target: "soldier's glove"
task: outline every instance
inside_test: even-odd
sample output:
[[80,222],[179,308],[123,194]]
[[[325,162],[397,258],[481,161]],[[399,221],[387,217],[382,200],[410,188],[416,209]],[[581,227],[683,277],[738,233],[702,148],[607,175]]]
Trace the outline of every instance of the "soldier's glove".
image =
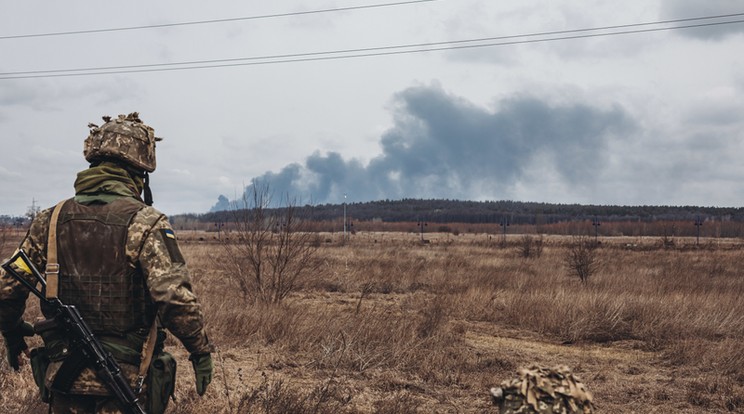
[[194,353],[190,355],[189,359],[192,363],[194,369],[196,382],[196,387],[198,395],[202,396],[206,391],[208,384],[212,381],[213,367],[213,363],[211,358],[211,354],[207,353],[199,354]]
[[16,327],[8,331],[2,332],[4,338],[6,349],[6,354],[10,367],[17,371],[20,369],[19,362],[19,357],[22,352],[28,350],[28,346],[25,341],[24,337],[33,336],[34,332],[33,326],[29,323],[22,320]]

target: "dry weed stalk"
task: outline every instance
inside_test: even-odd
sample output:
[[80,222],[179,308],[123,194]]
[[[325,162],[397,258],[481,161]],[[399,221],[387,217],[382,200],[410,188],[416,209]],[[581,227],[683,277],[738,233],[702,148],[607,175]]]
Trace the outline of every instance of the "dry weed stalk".
[[221,351],[218,347],[216,351],[217,357],[217,361],[219,365],[223,380],[224,391],[227,401],[229,412],[231,414],[233,413],[232,401],[230,391],[230,387],[228,383],[228,377],[227,373],[225,369],[225,364],[222,355]]

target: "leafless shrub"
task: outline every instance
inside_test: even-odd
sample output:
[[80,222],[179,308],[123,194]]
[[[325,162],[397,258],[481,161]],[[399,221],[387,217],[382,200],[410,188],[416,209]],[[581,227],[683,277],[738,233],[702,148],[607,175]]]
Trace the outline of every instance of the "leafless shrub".
[[315,254],[320,246],[317,234],[305,231],[306,222],[300,217],[294,201],[287,199],[285,207],[271,209],[271,196],[268,185],[263,186],[254,181],[251,194],[244,196],[242,208],[233,210],[234,228],[231,234],[222,242],[223,250],[219,259],[230,280],[234,281],[246,299],[256,299],[266,303],[279,303],[297,287],[303,276],[310,274],[321,265]]
[[571,274],[578,277],[582,284],[586,284],[588,280],[598,269],[599,263],[597,253],[597,244],[588,238],[583,236],[579,236],[574,238],[571,244],[567,250],[564,259],[566,266]]
[[668,235],[665,233],[659,240],[659,246],[663,249],[670,249],[674,248],[676,243],[674,238],[672,236]]
[[529,258],[533,257],[538,258],[542,255],[543,249],[543,236],[541,235],[536,238],[528,234],[524,234],[521,238],[517,248],[519,255],[524,258]]

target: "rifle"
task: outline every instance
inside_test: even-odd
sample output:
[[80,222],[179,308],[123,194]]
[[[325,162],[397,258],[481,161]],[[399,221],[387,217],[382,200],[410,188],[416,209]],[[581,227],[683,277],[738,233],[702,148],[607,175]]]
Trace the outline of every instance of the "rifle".
[[[51,308],[55,316],[35,324],[34,329],[37,334],[53,329],[60,329],[70,341],[71,349],[79,349],[86,361],[95,371],[98,377],[116,398],[124,412],[130,414],[146,414],[139,401],[122,372],[118,364],[111,354],[105,350],[81,316],[77,308],[73,305],[65,305],[59,298],[49,299],[45,296],[46,281],[39,271],[33,264],[23,249],[19,249],[10,259],[0,265],[5,271],[21,283],[43,302]],[[28,269],[37,281],[33,284],[12,267],[11,263],[24,270]],[[37,284],[41,284],[41,290],[37,289]]]

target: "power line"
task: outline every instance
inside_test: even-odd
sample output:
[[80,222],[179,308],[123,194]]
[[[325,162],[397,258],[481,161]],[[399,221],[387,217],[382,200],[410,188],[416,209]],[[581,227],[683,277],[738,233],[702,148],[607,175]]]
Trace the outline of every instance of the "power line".
[[357,10],[406,5],[420,3],[439,1],[440,0],[413,0],[391,3],[374,4],[334,8],[306,11],[292,12],[262,15],[232,18],[193,21],[136,26],[114,28],[94,29],[30,34],[12,35],[0,36],[0,40],[43,37],[75,35],[112,32],[175,27],[180,26],[199,25],[232,22],[287,17],[315,14]]
[[[405,54],[523,44],[633,34],[654,32],[744,23],[744,19],[719,22],[701,23],[697,24],[595,33],[533,39],[513,40],[493,43],[463,44],[499,40],[534,37],[635,27],[674,22],[681,20],[653,22],[570,30],[463,40],[377,47],[278,55],[168,63],[87,68],[0,73],[0,80],[9,79],[19,79],[135,73],[202,69],[287,63],[345,59]],[[716,18],[711,16],[688,19],[681,21],[702,20]],[[743,16],[744,12],[727,16]]]
[[[331,51],[307,52],[303,53],[270,55],[250,57],[187,61],[167,63],[146,64],[85,68],[6,72],[0,74],[0,76],[29,75],[36,74],[78,72],[151,68],[174,66],[202,65],[246,61],[266,60],[274,64],[278,60],[286,59],[305,58],[326,55],[336,55],[399,49],[427,48],[420,51],[445,50],[451,48],[427,49],[438,46],[473,43],[522,38],[549,36],[607,30],[623,29],[627,28],[705,20],[742,16],[744,13],[732,14],[638,23],[589,28],[552,31],[471,39],[399,45],[346,49]],[[603,33],[598,36],[612,35],[676,29],[735,23],[741,21],[727,21],[707,24],[669,27],[635,31]],[[581,38],[577,37],[567,37],[543,39],[538,41],[563,40]],[[504,45],[531,42],[523,41],[515,43],[501,43],[492,45]],[[417,50],[409,50],[400,53],[410,53],[417,52]],[[475,45],[470,47],[493,46],[489,45]]]

